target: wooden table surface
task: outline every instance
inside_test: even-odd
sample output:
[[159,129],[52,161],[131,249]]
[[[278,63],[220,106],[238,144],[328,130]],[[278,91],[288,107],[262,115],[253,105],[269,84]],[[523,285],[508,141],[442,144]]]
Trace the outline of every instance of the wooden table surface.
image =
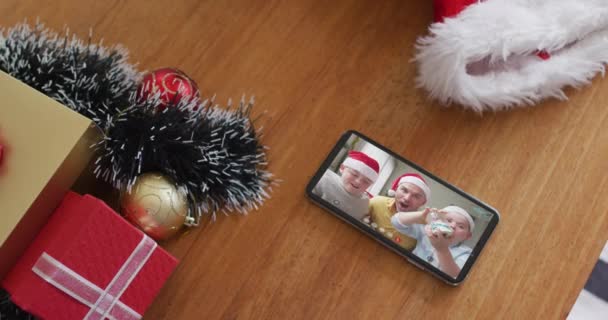
[[[166,248],[182,262],[144,318],[149,319],[476,319],[565,318],[593,266],[608,235],[608,130],[602,129],[608,122],[608,81],[599,77],[580,91],[568,90],[569,102],[549,101],[534,107],[479,116],[456,107],[444,108],[428,100],[424,92],[413,87],[417,67],[410,62],[416,37],[425,34],[432,17],[431,1],[372,0],[226,1],[99,1],[67,0],[48,2],[5,0],[0,3],[3,27],[38,18],[48,26],[60,32],[64,26],[84,38],[93,27],[95,40],[104,39],[105,44],[124,44],[142,71],[171,65],[182,69],[195,79],[205,96],[217,95],[219,103],[246,94],[256,95],[255,115],[264,113],[264,143],[269,146],[270,169],[282,183],[273,193],[273,197],[259,210],[247,216],[222,216],[165,244]],[[453,288],[438,281],[313,204],[305,196],[304,187],[341,133],[349,128],[359,130],[430,171],[494,206],[502,213],[502,221],[462,287]]]

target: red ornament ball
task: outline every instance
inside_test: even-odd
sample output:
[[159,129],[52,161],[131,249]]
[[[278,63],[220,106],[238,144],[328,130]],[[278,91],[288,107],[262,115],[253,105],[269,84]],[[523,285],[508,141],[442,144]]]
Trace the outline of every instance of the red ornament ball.
[[150,72],[145,75],[138,88],[138,100],[141,101],[158,92],[160,93],[160,103],[158,107],[162,110],[169,104],[177,104],[181,99],[185,99],[199,98],[200,94],[199,90],[195,82],[183,72],[174,68],[162,68]]

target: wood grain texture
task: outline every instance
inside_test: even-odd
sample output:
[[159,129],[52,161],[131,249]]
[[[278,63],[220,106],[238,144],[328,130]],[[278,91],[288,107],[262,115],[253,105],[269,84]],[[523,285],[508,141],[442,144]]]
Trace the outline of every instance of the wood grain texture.
[[[106,44],[121,43],[131,51],[131,58],[142,70],[174,65],[195,78],[205,96],[216,94],[220,102],[254,93],[258,102],[254,114],[264,113],[264,142],[269,146],[270,168],[282,182],[265,206],[247,216],[222,216],[164,245],[182,262],[144,318],[150,319],[436,319],[448,314],[450,319],[565,319],[608,237],[608,130],[608,81],[598,78],[580,91],[568,90],[568,102],[548,101],[532,108],[481,116],[455,108],[443,108],[427,100],[424,92],[414,88],[415,66],[411,61],[415,39],[425,33],[432,17],[431,1],[364,0],[224,1],[107,1],[59,0],[50,5],[34,1],[3,0],[0,4],[4,27],[36,18],[58,31],[64,26],[83,37],[93,28],[95,39],[103,38]],[[502,213],[502,221],[463,286],[454,289],[434,279],[308,201],[303,189],[338,137],[347,129],[357,129],[430,171],[496,207]]]

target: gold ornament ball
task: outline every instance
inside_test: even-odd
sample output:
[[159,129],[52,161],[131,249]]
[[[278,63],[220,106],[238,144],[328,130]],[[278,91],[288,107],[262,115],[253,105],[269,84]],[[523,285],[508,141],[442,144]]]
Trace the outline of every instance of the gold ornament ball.
[[167,239],[179,231],[184,224],[189,209],[185,195],[178,191],[174,182],[168,177],[159,173],[147,173],[139,176],[130,191],[132,192],[124,191],[121,201],[121,207],[123,215],[130,221],[141,228],[146,234],[157,240],[163,240]]

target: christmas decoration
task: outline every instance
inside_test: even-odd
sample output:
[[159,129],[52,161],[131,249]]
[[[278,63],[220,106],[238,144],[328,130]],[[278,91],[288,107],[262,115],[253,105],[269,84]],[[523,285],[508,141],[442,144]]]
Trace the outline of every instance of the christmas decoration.
[[184,99],[198,99],[200,95],[199,90],[195,82],[180,70],[173,68],[163,68],[148,73],[144,76],[142,81],[137,90],[138,97],[138,101],[145,101],[151,95],[158,91],[160,100],[159,109],[161,110],[171,104],[175,104]]
[[44,319],[140,319],[179,262],[148,237],[124,220],[102,201],[91,196],[68,193],[47,223],[10,272],[2,281],[2,285],[10,294],[13,301],[27,311]]
[[[244,97],[237,108],[233,110],[225,110],[211,105],[211,101],[200,102],[191,100],[183,100],[160,111],[156,110],[158,100],[154,99],[139,103],[135,102],[129,107],[125,109],[105,129],[106,137],[94,147],[100,155],[95,163],[94,173],[100,178],[111,183],[119,190],[127,190],[135,183],[137,176],[147,172],[160,172],[176,182],[177,187],[185,192],[190,205],[189,220],[195,226],[204,212],[216,212],[223,209],[234,210],[244,213],[258,207],[269,195],[265,189],[269,187],[271,174],[261,169],[266,165],[265,148],[261,145],[249,116],[253,101],[245,102]],[[199,112],[193,112],[193,107],[199,107]]]
[[4,72],[0,71],[0,95],[2,102],[0,109],[0,143],[5,147],[3,161],[0,167],[0,213],[0,240],[0,279],[2,279],[36,235],[65,194],[88,166],[93,158],[90,146],[100,140],[99,132],[91,120],[57,102]]
[[521,0],[517,1],[503,0],[472,1],[467,0],[435,0],[436,20],[430,27],[430,35],[418,39],[416,58],[419,68],[418,85],[426,89],[431,97],[445,104],[456,103],[478,112],[507,109],[518,106],[535,104],[546,98],[568,99],[562,90],[565,86],[579,87],[589,83],[594,76],[605,71],[604,66],[608,59],[608,3],[592,0]]
[[104,133],[104,139],[93,147],[97,155],[94,172],[96,176],[122,191],[129,189],[135,182],[137,176],[147,172],[159,172],[174,180],[178,188],[186,192],[189,208],[189,225],[197,225],[202,215],[208,211],[214,218],[217,211],[236,211],[243,213],[256,208],[269,196],[272,175],[264,169],[267,165],[265,148],[259,141],[260,131],[256,130],[250,116],[254,101],[244,99],[234,108],[230,100],[226,109],[214,104],[214,99],[201,101],[197,99],[171,99],[162,110],[156,106],[164,104],[161,91],[153,91],[142,99],[137,99],[137,84],[141,77],[127,61],[127,51],[118,47],[107,48],[79,40],[75,37],[61,37],[38,25],[33,29],[25,24],[0,32],[0,68],[69,107],[92,119]]
[[122,197],[121,204],[122,212],[128,220],[139,226],[144,232],[153,238],[159,240],[167,239],[178,231],[184,224],[188,210],[188,206],[184,190],[177,190],[174,182],[162,174],[154,173],[145,173],[137,178],[130,191],[126,191]]
[[104,117],[96,121],[101,126],[129,103],[129,98],[139,77],[134,68],[128,63],[126,50],[118,46],[108,48],[92,43],[86,43],[74,36],[61,36],[46,29],[40,23],[33,28],[25,24],[20,24],[12,28],[0,30],[0,69],[59,102],[86,116],[91,116],[88,110],[97,110],[97,113],[103,113]]
[[[153,90],[158,78],[151,77],[147,85],[141,81],[143,77],[128,61],[127,51],[120,46],[106,47],[66,34],[62,36],[48,30],[40,23],[32,28],[25,23],[0,31],[0,69],[68,107],[93,120],[103,133],[103,139],[92,147],[95,153],[94,172],[98,178],[109,183],[122,192],[132,191],[139,178],[145,173],[156,172],[174,181],[176,189],[187,199],[186,225],[197,225],[204,213],[209,213],[214,220],[218,211],[224,212],[235,211],[244,214],[260,205],[268,198],[273,184],[272,175],[267,171],[266,148],[260,142],[261,128],[256,129],[258,123],[250,117],[255,100],[243,98],[235,107],[229,99],[226,109],[217,105],[214,98],[202,100],[193,80],[181,76],[167,79],[173,88]],[[0,308],[0,319],[15,314],[13,306]],[[191,88],[190,96],[185,88]],[[17,319],[29,319],[25,315]]]

